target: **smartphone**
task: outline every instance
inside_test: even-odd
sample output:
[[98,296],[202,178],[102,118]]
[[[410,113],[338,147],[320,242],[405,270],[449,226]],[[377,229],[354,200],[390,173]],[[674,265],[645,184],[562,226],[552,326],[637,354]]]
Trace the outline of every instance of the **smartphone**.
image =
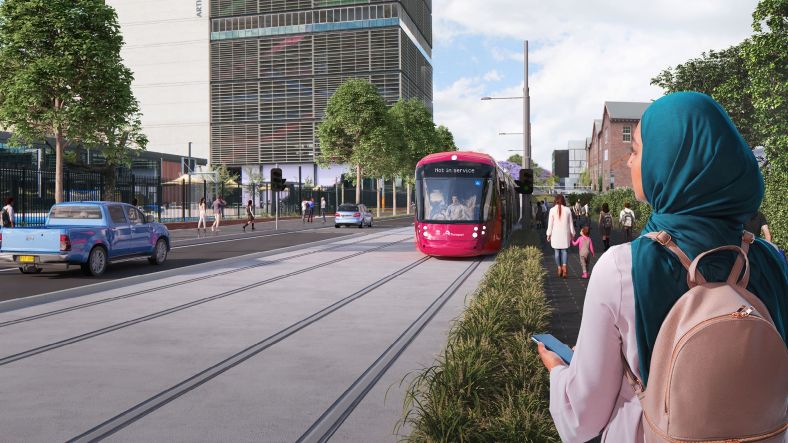
[[574,351],[568,346],[550,334],[537,334],[530,338],[535,342],[544,344],[547,349],[557,354],[565,363],[570,364]]

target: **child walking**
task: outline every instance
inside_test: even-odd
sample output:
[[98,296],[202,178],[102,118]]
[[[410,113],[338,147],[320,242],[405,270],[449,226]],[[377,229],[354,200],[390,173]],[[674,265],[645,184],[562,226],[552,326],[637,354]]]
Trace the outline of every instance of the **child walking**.
[[589,235],[589,226],[584,226],[581,230],[581,234],[577,239],[572,241],[572,246],[578,246],[582,271],[582,278],[586,279],[590,276],[588,271],[590,262],[590,256],[595,256],[595,254],[592,241]]

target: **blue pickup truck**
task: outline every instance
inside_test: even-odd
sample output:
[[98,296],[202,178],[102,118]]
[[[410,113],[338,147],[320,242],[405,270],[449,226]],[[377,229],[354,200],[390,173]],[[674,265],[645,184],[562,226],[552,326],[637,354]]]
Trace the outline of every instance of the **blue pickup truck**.
[[137,208],[127,204],[108,202],[59,203],[52,207],[44,228],[14,228],[0,230],[0,261],[11,262],[19,266],[19,270],[25,274],[41,272],[44,267],[64,267],[79,266],[86,275],[98,276],[104,273],[109,261],[132,256],[147,256],[150,263],[156,265],[164,264],[170,250],[170,237],[168,229],[164,225],[154,222],[152,216],[147,217]]

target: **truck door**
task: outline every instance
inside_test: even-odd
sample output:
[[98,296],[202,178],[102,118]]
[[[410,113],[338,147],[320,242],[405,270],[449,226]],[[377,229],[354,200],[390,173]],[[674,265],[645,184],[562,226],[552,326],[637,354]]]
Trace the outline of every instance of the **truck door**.
[[123,207],[119,205],[109,205],[108,209],[110,217],[110,223],[108,227],[108,233],[107,240],[109,243],[109,256],[114,257],[131,254],[132,244],[132,239],[131,228],[126,217]]
[[135,254],[140,254],[151,253],[153,247],[151,244],[151,225],[145,222],[145,218],[141,211],[134,207],[129,205],[124,206],[131,229],[131,248],[130,253]]

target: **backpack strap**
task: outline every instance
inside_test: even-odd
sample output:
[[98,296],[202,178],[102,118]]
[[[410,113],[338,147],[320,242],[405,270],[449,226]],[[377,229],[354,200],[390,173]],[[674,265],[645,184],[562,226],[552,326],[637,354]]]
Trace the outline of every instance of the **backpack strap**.
[[[661,231],[659,232],[652,232],[645,234],[645,236],[664,246],[666,248],[676,256],[684,267],[688,272],[688,284],[691,289],[694,285],[690,283],[690,267],[693,261],[672,241],[672,237],[665,231]],[[695,285],[707,283],[706,282],[702,275],[698,275],[696,279]]]

